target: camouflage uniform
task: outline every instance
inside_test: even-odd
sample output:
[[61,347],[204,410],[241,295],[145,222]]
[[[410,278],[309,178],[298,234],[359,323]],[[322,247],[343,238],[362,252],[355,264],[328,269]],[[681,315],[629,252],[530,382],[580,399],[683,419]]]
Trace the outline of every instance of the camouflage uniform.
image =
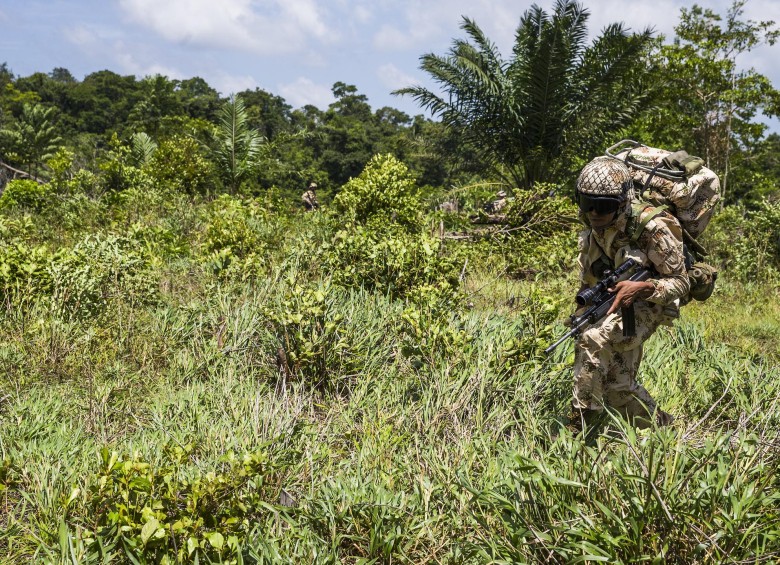
[[317,187],[316,183],[310,183],[307,190],[302,194],[301,199],[304,206],[307,211],[310,211],[319,209],[319,204],[315,192],[315,190]]
[[[658,277],[650,280],[654,287],[653,295],[634,303],[636,323],[636,336],[624,337],[622,333],[622,317],[619,310],[608,316],[582,333],[575,346],[573,409],[601,411],[606,404],[629,418],[645,418],[656,411],[656,403],[650,395],[636,380],[644,343],[661,324],[670,324],[678,314],[679,300],[688,294],[690,287],[684,260],[680,225],[672,215],[663,213],[649,220],[637,240],[633,243],[627,234],[633,191],[629,188],[626,200],[612,224],[602,229],[588,228],[579,234],[579,257],[580,279],[583,287],[592,286],[601,276],[600,267],[613,268],[632,256],[647,266],[652,266]],[[596,167],[603,167],[605,163],[596,159]],[[653,214],[647,209],[639,218],[640,223],[644,214]],[[583,175],[588,173],[589,164],[583,171]],[[597,194],[592,188],[590,194]]]
[[497,193],[497,199],[490,202],[486,204],[483,208],[486,213],[491,214],[497,214],[504,210],[507,204],[506,191],[501,191]]

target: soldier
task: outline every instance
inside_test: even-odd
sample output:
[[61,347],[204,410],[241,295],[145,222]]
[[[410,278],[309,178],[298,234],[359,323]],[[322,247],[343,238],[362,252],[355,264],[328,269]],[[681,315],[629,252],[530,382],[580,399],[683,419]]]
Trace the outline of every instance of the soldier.
[[319,204],[316,195],[317,184],[314,182],[310,182],[306,191],[302,195],[301,199],[306,211],[311,211],[319,209]]
[[491,214],[498,214],[506,207],[507,203],[507,193],[502,190],[496,194],[497,199],[490,202],[486,204],[483,208],[486,213]]
[[[674,217],[657,209],[632,205],[635,194],[630,170],[621,161],[608,157],[598,157],[584,167],[576,183],[576,198],[580,211],[580,218],[587,227],[579,236],[579,264],[582,289],[592,286],[600,279],[605,269],[612,269],[632,256],[654,270],[653,278],[646,281],[620,281],[615,286],[616,299],[606,317],[583,332],[575,344],[574,386],[571,425],[580,431],[585,424],[594,422],[606,405],[611,407],[638,427],[648,427],[654,418],[658,425],[669,425],[674,417],[658,408],[648,391],[636,381],[644,343],[661,324],[669,325],[679,314],[679,302],[689,293],[690,287],[684,259],[681,227]],[[636,336],[623,337],[620,308],[635,308]]]

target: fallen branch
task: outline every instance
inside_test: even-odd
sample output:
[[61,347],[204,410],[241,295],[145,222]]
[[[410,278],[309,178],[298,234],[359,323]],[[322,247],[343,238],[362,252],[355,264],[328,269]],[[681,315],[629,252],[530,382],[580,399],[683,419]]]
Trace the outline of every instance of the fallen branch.
[[0,161],[0,165],[4,168],[13,173],[13,178],[25,178],[36,181],[40,184],[47,182],[27,172],[13,167],[4,162]]

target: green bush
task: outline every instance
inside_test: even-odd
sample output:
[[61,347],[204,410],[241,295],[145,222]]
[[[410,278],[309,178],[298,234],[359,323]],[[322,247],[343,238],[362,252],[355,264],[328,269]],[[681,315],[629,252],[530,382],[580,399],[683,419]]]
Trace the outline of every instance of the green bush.
[[[120,458],[117,453],[104,448],[101,452],[101,468],[89,482],[89,489],[85,494],[89,514],[85,518],[86,540],[95,554],[110,548],[119,549],[132,563],[181,563],[201,559],[221,561],[241,553],[239,539],[244,539],[249,528],[262,517],[274,511],[273,503],[278,501],[282,474],[295,454],[289,451],[280,458],[272,458],[268,450],[262,447],[253,452],[241,455],[229,454],[224,458],[224,470],[196,475],[190,478],[182,477],[181,470],[193,448],[192,444],[163,446],[164,458],[163,463],[155,466],[137,456]],[[71,499],[76,500],[81,493],[73,492]]]
[[323,248],[325,264],[335,283],[347,287],[362,287],[375,290],[396,297],[404,297],[415,289],[425,286],[430,286],[442,291],[454,292],[459,286],[459,265],[441,250],[441,240],[424,234],[411,234],[406,232],[360,226],[338,232],[331,243]]
[[146,303],[155,299],[158,292],[158,282],[153,272],[150,258],[134,239],[116,235],[90,235],[69,250],[61,251],[48,267],[52,283],[55,306],[62,314],[78,318],[101,314],[113,298],[120,297],[131,302]]
[[742,281],[763,281],[767,279],[776,280],[780,275],[780,202],[765,200],[755,209],[749,210],[739,205],[729,206],[714,217],[702,240],[711,253],[711,259],[718,263],[719,267],[733,277]]
[[391,224],[399,226],[410,232],[420,232],[422,225],[421,203],[418,196],[418,191],[413,178],[405,164],[401,162],[391,155],[377,155],[371,159],[359,177],[351,179],[342,188],[334,200],[334,207],[343,222],[379,228]]
[[43,211],[48,206],[49,206],[55,197],[54,190],[50,184],[42,184],[32,180],[13,180],[9,182],[0,196],[0,208],[5,209],[19,208],[39,212]]
[[294,286],[286,292],[282,301],[274,307],[264,309],[270,331],[274,338],[275,353],[280,372],[287,379],[305,382],[309,387],[321,390],[327,390],[338,384],[336,379],[339,375],[348,373],[349,349],[343,325],[343,317],[333,310],[334,299],[330,287],[308,288]]
[[229,195],[222,195],[213,201],[207,210],[205,218],[206,224],[201,246],[202,264],[210,271],[222,277],[238,275],[242,278],[254,275],[266,264],[269,243],[261,238],[258,227],[265,222],[266,210],[255,200],[245,200]]
[[170,190],[190,194],[206,194],[213,186],[213,166],[201,153],[200,145],[192,137],[176,136],[161,142],[143,170],[152,180],[155,184]]
[[12,302],[18,299],[35,299],[48,292],[51,285],[51,277],[48,269],[52,256],[48,249],[42,246],[33,246],[17,241],[10,243],[0,243],[0,287],[4,300]]

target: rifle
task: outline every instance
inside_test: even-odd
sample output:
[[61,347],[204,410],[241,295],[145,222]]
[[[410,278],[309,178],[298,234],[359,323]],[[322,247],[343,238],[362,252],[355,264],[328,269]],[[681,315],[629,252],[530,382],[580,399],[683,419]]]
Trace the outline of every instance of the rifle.
[[[616,294],[609,291],[625,274],[635,267],[638,267],[634,273],[625,280],[632,281],[644,281],[650,278],[651,274],[650,269],[640,266],[635,259],[627,259],[625,262],[612,271],[607,271],[604,278],[591,288],[585,289],[577,294],[576,301],[580,307],[591,306],[579,316],[571,315],[570,320],[571,330],[544,351],[548,355],[569,337],[578,337],[585,328],[596,323],[603,318],[610,309],[614,301]],[[627,337],[636,335],[635,325],[634,308],[633,304],[627,308],[622,308],[621,312],[623,320],[623,335]]]

